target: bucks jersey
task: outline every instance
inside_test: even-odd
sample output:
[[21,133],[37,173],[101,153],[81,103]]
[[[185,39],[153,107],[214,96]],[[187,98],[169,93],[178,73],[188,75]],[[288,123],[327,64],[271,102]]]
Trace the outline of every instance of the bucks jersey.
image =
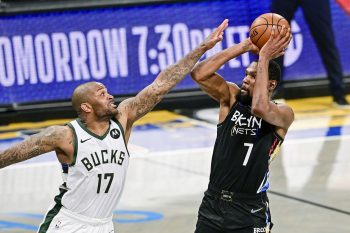
[[280,136],[276,134],[275,127],[262,119],[252,115],[250,107],[242,104],[238,100],[233,106],[225,120],[217,126],[217,137],[214,148],[211,167],[210,186],[214,187],[220,190],[225,190],[240,193],[259,193],[267,190],[269,186],[268,178],[269,176],[269,163],[276,154],[283,140]]
[[129,161],[129,154],[125,142],[123,129],[119,122],[110,120],[110,127],[103,136],[99,136],[88,130],[82,122],[78,118],[67,125],[72,128],[74,133],[74,162],[63,170],[66,174],[64,189],[66,190],[61,198],[61,204],[70,211],[86,216],[96,218],[103,218],[110,217],[115,209],[123,189]]

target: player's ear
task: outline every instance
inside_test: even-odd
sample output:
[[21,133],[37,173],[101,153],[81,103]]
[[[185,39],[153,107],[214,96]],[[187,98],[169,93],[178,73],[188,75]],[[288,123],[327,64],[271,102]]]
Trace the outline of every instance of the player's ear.
[[92,107],[89,103],[85,102],[86,103],[82,103],[80,106],[83,111],[87,113],[92,111]]
[[275,80],[269,80],[269,88],[268,86],[269,91],[273,91],[276,87],[277,85],[277,81]]

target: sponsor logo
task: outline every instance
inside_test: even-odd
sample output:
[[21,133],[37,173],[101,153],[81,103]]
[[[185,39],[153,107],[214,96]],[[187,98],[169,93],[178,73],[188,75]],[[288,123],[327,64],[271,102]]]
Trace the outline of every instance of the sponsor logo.
[[255,209],[251,209],[251,213],[255,213],[263,209],[264,208],[261,208],[257,209],[253,210]]
[[110,136],[115,139],[118,139],[120,136],[120,131],[119,130],[114,128],[114,130],[113,128],[110,132]]
[[91,139],[92,138],[90,138],[83,140],[82,138],[80,141],[81,143],[85,143],[87,141]]
[[56,229],[59,229],[62,223],[60,222],[62,221],[57,221],[56,225],[55,226]]
[[266,227],[263,227],[259,228],[254,228],[254,233],[265,233],[266,231]]

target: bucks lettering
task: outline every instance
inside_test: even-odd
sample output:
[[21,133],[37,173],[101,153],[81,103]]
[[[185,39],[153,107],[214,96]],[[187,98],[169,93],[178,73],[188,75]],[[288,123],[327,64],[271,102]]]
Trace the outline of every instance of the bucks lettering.
[[262,119],[254,116],[245,117],[244,114],[237,110],[236,110],[233,115],[231,119],[234,123],[234,125],[231,130],[231,136],[232,136],[236,134],[247,135],[253,135],[253,136],[257,135],[257,130],[261,127]]
[[84,157],[81,161],[87,170],[89,171],[94,167],[98,166],[102,164],[110,163],[114,163],[120,165],[122,165],[123,162],[126,154],[124,151],[114,150],[109,150],[111,151],[105,150],[100,150],[102,151],[98,152],[91,153],[89,157]]

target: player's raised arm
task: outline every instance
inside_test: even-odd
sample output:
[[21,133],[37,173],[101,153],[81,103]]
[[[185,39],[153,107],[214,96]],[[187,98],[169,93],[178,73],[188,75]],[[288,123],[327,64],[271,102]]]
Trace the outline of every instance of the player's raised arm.
[[[248,38],[240,43],[232,46],[212,56],[197,64],[191,73],[192,79],[197,82],[203,91],[204,91],[215,100],[220,103],[229,105],[231,91],[229,92],[230,84],[225,81],[216,71],[223,65],[230,60],[246,52],[251,51],[257,53],[258,49],[252,42],[250,38]],[[237,85],[235,89],[239,90],[238,89]]]
[[167,93],[184,78],[186,74],[188,74],[202,55],[208,50],[215,46],[215,44],[222,40],[223,36],[223,31],[228,27],[228,21],[227,19],[222,22],[220,26],[209,35],[206,40],[175,64],[162,71],[153,82],[135,96],[124,101],[118,106],[119,112],[126,113],[127,115],[127,129],[137,120],[153,109],[156,104],[160,102]]
[[260,51],[255,84],[254,93],[252,100],[252,110],[253,114],[276,126],[286,129],[290,126],[294,119],[294,114],[292,110],[289,106],[281,104],[282,105],[277,105],[270,101],[269,94],[268,95],[270,86],[269,82],[268,71],[269,61],[274,58],[284,54],[285,49],[288,45],[291,39],[290,29],[287,29],[283,26],[282,32],[277,34],[275,27],[273,27],[271,36],[267,43],[264,45]]

